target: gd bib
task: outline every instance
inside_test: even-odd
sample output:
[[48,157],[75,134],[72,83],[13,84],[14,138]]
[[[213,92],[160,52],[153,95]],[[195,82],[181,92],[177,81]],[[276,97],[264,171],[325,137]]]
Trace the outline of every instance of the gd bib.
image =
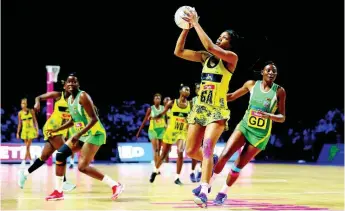
[[267,123],[267,119],[263,118],[262,119],[262,115],[256,111],[251,109],[249,112],[248,117],[248,118],[247,122],[248,126],[255,128],[262,129],[266,129]]

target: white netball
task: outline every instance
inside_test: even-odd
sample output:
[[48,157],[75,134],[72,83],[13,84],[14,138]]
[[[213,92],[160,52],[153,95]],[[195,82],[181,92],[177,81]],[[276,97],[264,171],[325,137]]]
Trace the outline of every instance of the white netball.
[[193,27],[186,21],[182,19],[182,18],[186,16],[184,12],[186,9],[189,10],[194,10],[195,12],[195,9],[189,6],[183,6],[179,8],[178,9],[175,13],[175,22],[177,26],[183,29],[189,29]]

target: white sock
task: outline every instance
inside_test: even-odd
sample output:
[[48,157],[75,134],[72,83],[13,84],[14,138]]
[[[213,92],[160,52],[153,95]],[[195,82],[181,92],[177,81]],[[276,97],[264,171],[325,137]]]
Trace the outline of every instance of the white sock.
[[74,159],[72,158],[70,158],[70,164],[73,165],[74,163]]
[[111,179],[109,176],[105,175],[104,176],[104,177],[102,181],[102,182],[106,184],[110,187],[112,188],[113,186],[118,185],[119,185],[119,183]]
[[197,165],[195,169],[196,169],[197,172],[201,172],[201,168],[200,165]]
[[60,193],[62,192],[63,186],[63,182],[64,176],[56,176],[55,179],[56,177],[55,185],[55,189]]
[[28,176],[30,173],[29,174],[28,170],[27,168],[24,172],[24,176]]
[[231,186],[229,186],[225,183],[222,188],[220,192],[226,194],[227,194],[228,190],[230,187]]
[[151,162],[153,168],[153,172],[157,172],[157,168],[155,167],[155,163],[153,159]]
[[177,174],[175,176],[175,180],[179,179],[179,176],[181,175]]
[[218,175],[219,174],[214,173],[212,177],[211,177],[209,182],[210,186],[211,186],[214,181]]
[[199,193],[205,193],[203,194],[208,195],[208,191],[209,185],[208,183],[201,183],[201,192]]
[[153,165],[153,172],[154,172],[158,173],[158,169],[154,166],[156,165]]
[[194,168],[193,172],[195,175],[196,176],[198,171],[195,169]]

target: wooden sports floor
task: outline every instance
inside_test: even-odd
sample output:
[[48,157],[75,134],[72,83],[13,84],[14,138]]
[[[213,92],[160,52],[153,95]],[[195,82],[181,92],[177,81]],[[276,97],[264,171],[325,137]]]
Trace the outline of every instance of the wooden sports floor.
[[[81,173],[76,168],[67,170],[67,175],[70,181],[77,184],[77,188],[65,194],[65,199],[60,201],[45,201],[45,197],[54,190],[54,167],[45,165],[28,177],[24,189],[20,189],[17,184],[17,173],[20,165],[1,164],[1,210],[178,210],[196,210],[201,209],[194,204],[191,190],[198,185],[190,181],[189,176],[191,164],[187,162],[183,167],[181,179],[184,185],[180,186],[174,184],[175,172],[175,163],[163,164],[161,170],[162,174],[157,176],[153,184],[149,183],[152,166],[148,163],[142,164],[94,164],[99,169],[125,185],[125,190],[116,201],[110,201],[111,190],[108,186]],[[208,210],[340,210],[344,210],[344,167],[281,164],[258,164],[252,163],[242,170],[242,174],[238,181],[228,192],[228,199],[223,207],[213,206],[212,201],[224,183],[227,173],[230,168],[229,162],[222,173],[215,182],[209,197]]]

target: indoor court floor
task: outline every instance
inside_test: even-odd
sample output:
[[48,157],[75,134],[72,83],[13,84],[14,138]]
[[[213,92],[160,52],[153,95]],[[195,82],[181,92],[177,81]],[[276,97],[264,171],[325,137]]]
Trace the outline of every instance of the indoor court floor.
[[[116,201],[111,201],[111,189],[106,185],[79,172],[76,166],[72,169],[67,169],[67,177],[73,183],[77,184],[77,188],[65,194],[65,199],[60,201],[45,201],[45,197],[54,190],[54,166],[45,165],[29,176],[24,189],[20,189],[17,184],[17,175],[20,165],[1,164],[1,210],[175,210],[179,211],[186,210],[196,210],[201,209],[194,204],[191,190],[199,184],[190,182],[189,176],[191,167],[191,163],[185,163],[181,174],[183,186],[174,185],[176,163],[163,164],[161,168],[161,175],[157,176],[153,184],[149,183],[149,179],[152,169],[152,165],[148,163],[124,164],[94,164],[99,169],[121,183],[125,185],[125,190]],[[216,180],[209,195],[208,210],[340,210],[344,210],[344,166],[328,166],[281,164],[260,164],[252,163],[243,169],[239,181],[228,191],[228,199],[222,207],[215,206],[211,203],[224,183],[231,163],[228,163],[222,173]]]

